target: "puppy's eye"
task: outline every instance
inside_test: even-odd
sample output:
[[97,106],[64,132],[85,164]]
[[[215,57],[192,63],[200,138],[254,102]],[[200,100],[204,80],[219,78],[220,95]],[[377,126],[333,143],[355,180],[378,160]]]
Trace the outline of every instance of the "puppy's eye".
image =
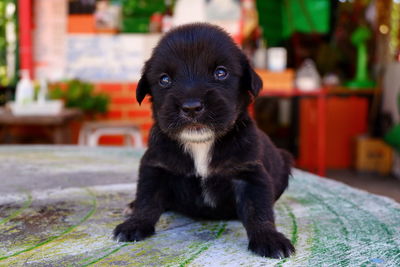
[[214,76],[216,80],[225,80],[228,76],[228,72],[224,66],[219,66],[219,68],[218,66],[214,72]]
[[160,76],[159,83],[162,87],[166,87],[170,86],[172,82],[170,77],[166,74],[163,74]]

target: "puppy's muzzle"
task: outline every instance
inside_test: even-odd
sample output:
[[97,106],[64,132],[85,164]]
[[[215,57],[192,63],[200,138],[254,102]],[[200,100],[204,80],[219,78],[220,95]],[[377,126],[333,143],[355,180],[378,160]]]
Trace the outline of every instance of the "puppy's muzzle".
[[200,100],[196,99],[192,99],[185,101],[181,106],[181,113],[185,116],[191,118],[195,118],[199,116],[203,113],[204,109],[204,106]]

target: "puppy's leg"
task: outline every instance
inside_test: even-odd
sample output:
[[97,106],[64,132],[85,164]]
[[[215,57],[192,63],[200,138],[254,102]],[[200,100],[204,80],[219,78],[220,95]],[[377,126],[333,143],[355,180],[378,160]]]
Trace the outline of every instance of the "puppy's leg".
[[166,187],[164,186],[166,177],[165,172],[156,168],[144,167],[140,169],[140,174],[136,196],[134,203],[135,206],[131,214],[126,221],[119,225],[114,230],[114,239],[122,242],[131,241],[139,241],[153,234],[154,232],[154,227],[164,209],[166,198]]
[[[238,217],[242,222],[246,230],[249,240],[248,249],[261,256],[275,258],[280,258],[287,257],[294,253],[295,249],[289,240],[281,233],[276,230],[274,221],[273,206],[274,198],[270,184],[266,183],[267,180],[260,177],[254,177],[257,179],[251,179],[251,181],[235,180],[234,185]],[[255,176],[268,175],[263,171],[259,171],[249,175],[257,175]],[[249,173],[245,174],[248,178]]]
[[292,155],[288,152],[282,149],[279,149],[280,155],[281,156],[283,161],[283,165],[282,172],[280,176],[272,177],[276,179],[274,179],[275,191],[274,189],[275,194],[274,201],[278,200],[281,195],[288,186],[289,180],[289,178],[291,174],[291,169],[293,165],[293,159]]

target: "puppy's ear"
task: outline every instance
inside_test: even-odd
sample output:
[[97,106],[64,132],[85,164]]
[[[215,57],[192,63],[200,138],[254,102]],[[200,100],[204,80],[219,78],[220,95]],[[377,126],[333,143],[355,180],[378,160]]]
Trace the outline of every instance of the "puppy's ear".
[[241,84],[242,88],[250,91],[250,92],[253,96],[257,96],[262,88],[263,84],[261,79],[251,66],[246,56],[243,53],[241,62],[242,68],[242,72]]
[[148,60],[145,64],[144,69],[143,67],[142,75],[138,83],[136,90],[136,99],[140,105],[147,94],[150,94],[150,85],[145,74],[148,73],[149,65],[150,64]]
[[139,104],[140,105],[147,94],[150,94],[150,91],[149,84],[145,75],[146,74],[143,74],[138,83],[136,90],[136,98]]

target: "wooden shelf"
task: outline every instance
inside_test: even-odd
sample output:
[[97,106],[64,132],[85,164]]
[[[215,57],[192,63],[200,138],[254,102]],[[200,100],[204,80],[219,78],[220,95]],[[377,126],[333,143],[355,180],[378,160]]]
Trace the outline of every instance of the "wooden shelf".
[[343,87],[326,87],[321,89],[313,91],[307,92],[299,90],[295,88],[291,91],[281,91],[264,89],[260,92],[259,96],[264,97],[288,97],[303,96],[307,96],[342,95],[372,95],[380,93],[380,91],[378,88],[372,89],[351,89]]
[[264,89],[260,92],[259,96],[272,97],[285,97],[304,96],[316,96],[324,94],[326,92],[323,90],[319,90],[307,92],[301,91],[297,89],[293,89],[292,91],[279,91],[273,90],[273,91],[265,89]]
[[354,88],[338,87],[333,87],[329,88],[329,87],[324,90],[327,90],[328,94],[333,95],[373,95],[378,93],[381,91],[377,88],[361,89]]

